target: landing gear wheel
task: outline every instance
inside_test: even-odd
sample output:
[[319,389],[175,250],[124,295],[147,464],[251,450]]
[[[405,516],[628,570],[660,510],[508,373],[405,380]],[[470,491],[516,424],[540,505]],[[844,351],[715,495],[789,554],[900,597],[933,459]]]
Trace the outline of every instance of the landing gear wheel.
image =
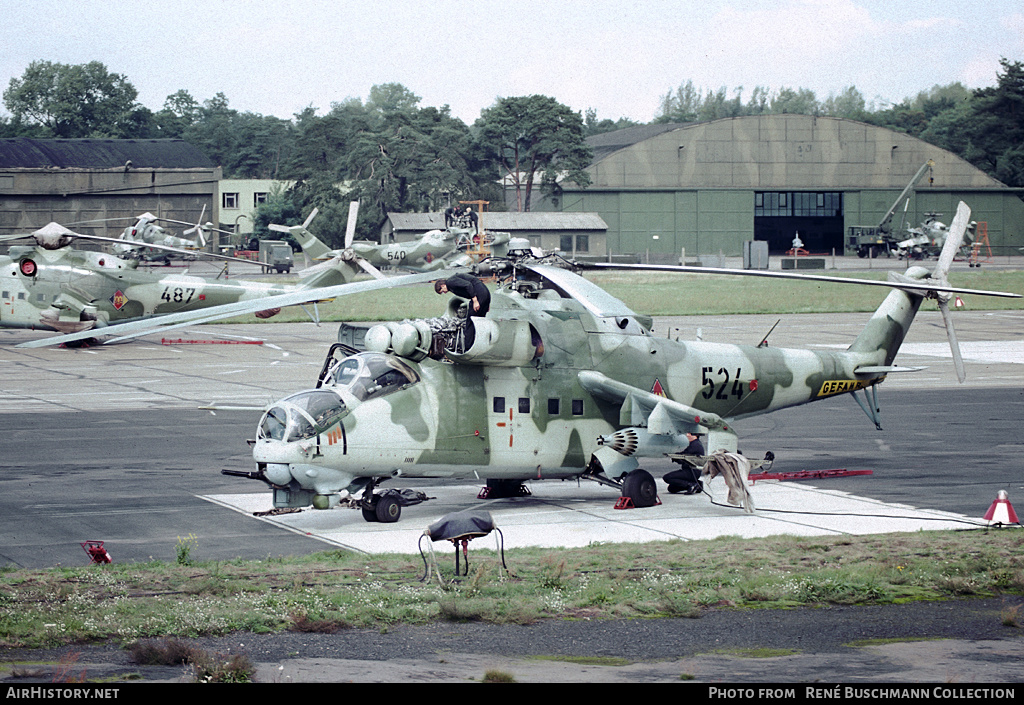
[[375,511],[377,520],[382,523],[394,523],[398,521],[401,515],[401,505],[395,497],[388,495],[383,495],[377,502]]
[[372,488],[368,488],[364,493],[362,501],[360,503],[360,507],[363,519],[368,522],[377,522],[378,519],[376,511],[380,496],[372,492]]
[[627,475],[622,486],[622,496],[629,498],[635,507],[647,507],[654,506],[657,501],[657,487],[653,476],[644,469],[635,469]]

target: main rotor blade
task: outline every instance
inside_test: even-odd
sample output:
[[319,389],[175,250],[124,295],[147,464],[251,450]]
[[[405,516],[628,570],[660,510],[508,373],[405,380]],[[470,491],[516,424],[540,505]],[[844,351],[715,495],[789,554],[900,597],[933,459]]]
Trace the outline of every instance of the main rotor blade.
[[40,246],[45,248],[47,242],[59,246],[67,246],[73,238],[113,244],[120,247],[146,248],[165,251],[193,256],[200,256],[248,264],[252,264],[251,261],[219,254],[197,250],[189,250],[140,241],[134,241],[117,238],[83,234],[72,231],[63,226],[56,223],[51,223],[28,235],[0,236],[0,241],[29,238],[35,239]]
[[112,325],[71,334],[54,336],[21,343],[14,347],[33,348],[51,346],[97,336],[119,336],[104,343],[114,342],[165,330],[204,323],[258,311],[324,300],[361,292],[404,286],[432,281],[438,277],[435,273],[417,274],[356,282],[332,286],[298,290],[287,293],[194,310],[150,317],[146,319]]
[[918,282],[904,281],[879,281],[860,279],[756,270],[666,265],[622,264],[599,262],[578,264],[580,269],[604,269],[634,271],[653,271],[687,273],[707,275],[725,275],[746,276],[823,282],[894,288],[923,293],[931,291],[982,295],[1009,298],[1022,298],[1022,295],[1008,292],[991,291],[953,287],[945,282],[926,283],[927,280]]
[[953,325],[951,314],[947,301],[940,299],[938,305],[942,314],[952,354],[955,369],[960,383],[965,382],[966,374],[964,364]]

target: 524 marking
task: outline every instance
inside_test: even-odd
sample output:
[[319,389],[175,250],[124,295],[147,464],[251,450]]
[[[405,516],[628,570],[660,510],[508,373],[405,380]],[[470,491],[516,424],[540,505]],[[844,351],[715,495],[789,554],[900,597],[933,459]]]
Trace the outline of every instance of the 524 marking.
[[195,287],[174,287],[166,286],[160,297],[162,301],[177,303],[182,303],[186,304],[191,301],[196,291]]
[[[737,368],[734,378],[730,376],[729,371],[723,367],[719,368],[716,373],[712,375],[714,368],[706,365],[702,370],[702,385],[707,388],[701,394],[706,399],[728,400],[731,397],[739,398],[743,397],[744,386],[741,381],[742,375],[741,368]],[[732,384],[730,389],[730,380]]]

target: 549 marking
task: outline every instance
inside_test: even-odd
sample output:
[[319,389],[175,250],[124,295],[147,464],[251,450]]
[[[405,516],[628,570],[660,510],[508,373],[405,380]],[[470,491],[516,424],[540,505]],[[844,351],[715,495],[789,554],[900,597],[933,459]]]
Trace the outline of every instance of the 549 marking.
[[[737,368],[734,378],[730,376],[729,371],[723,367],[719,368],[713,376],[714,367],[706,366],[702,368],[702,385],[707,388],[701,394],[706,399],[728,400],[731,396],[737,398],[742,398],[744,391],[744,386],[741,381],[742,375],[741,368]],[[733,381],[730,389],[730,381]]]
[[177,303],[182,303],[186,304],[191,301],[196,291],[196,287],[176,287],[166,286],[160,297],[162,301]]

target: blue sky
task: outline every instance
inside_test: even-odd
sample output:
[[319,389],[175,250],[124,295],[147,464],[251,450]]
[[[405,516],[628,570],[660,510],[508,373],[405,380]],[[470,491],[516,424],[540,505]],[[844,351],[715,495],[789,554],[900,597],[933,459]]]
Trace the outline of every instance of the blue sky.
[[755,86],[810,88],[821,101],[853,84],[877,108],[933,87],[959,81],[970,88],[994,85],[1000,57],[1024,61],[1024,4],[1007,0],[980,2],[873,0],[710,0],[703,2],[656,0],[546,0],[404,1],[290,0],[102,0],[0,0],[0,90],[36,59],[78,65],[95,59],[128,78],[145,106],[158,111],[168,95],[185,88],[200,102],[222,91],[234,109],[288,118],[310,105],[323,115],[334,102],[367,96],[372,85],[399,82],[421,97],[421,106],[450,106],[453,114],[470,124],[500,96],[546,94],[579,111],[594,108],[599,118],[652,120],[662,96],[690,80],[702,91],[744,88],[744,101]]

